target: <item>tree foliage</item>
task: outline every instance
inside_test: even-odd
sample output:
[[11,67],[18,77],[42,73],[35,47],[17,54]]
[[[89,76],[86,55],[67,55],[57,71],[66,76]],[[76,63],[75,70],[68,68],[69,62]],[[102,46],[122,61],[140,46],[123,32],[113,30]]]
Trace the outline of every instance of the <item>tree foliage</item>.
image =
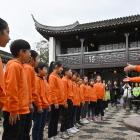
[[41,40],[41,41],[36,43],[36,49],[40,56],[40,61],[41,61],[47,64],[48,66],[49,62],[49,45],[47,41],[45,40]]

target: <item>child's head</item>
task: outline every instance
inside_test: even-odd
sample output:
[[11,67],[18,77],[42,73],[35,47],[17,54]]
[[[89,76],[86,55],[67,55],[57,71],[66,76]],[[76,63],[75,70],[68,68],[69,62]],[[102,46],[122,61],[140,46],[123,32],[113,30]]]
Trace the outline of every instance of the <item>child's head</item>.
[[30,62],[35,69],[38,65],[39,61],[39,57],[37,52],[33,50],[30,51],[31,55]]
[[78,82],[78,83],[80,86],[83,82],[82,78],[80,78]]
[[135,87],[138,87],[138,83],[135,83]]
[[0,45],[1,47],[5,47],[7,43],[8,43],[10,39],[9,34],[9,28],[7,22],[0,18]]
[[72,76],[72,70],[70,68],[66,67],[63,69],[63,73],[65,77],[66,76],[69,78],[73,77]]
[[76,78],[77,84],[79,82],[80,78],[80,74],[77,74],[77,80]]
[[42,77],[46,76],[48,72],[47,65],[45,63],[41,62],[39,62],[37,68],[36,66],[36,70],[35,68],[37,74]]
[[10,46],[10,50],[12,54],[15,58],[21,58],[19,59],[23,62],[29,62],[31,54],[30,53],[30,45],[27,41],[20,39],[13,41]]
[[75,81],[77,80],[78,73],[77,72],[73,70],[72,75],[72,80]]
[[98,82],[98,83],[102,81],[100,80],[102,80],[100,75],[97,75],[96,78],[96,82]]
[[89,77],[85,76],[83,78],[84,83],[87,84],[88,84],[88,78]]
[[63,66],[61,62],[60,61],[57,61],[50,63],[53,64],[49,66],[52,67],[53,71],[56,71],[56,73],[61,74],[63,70]]
[[92,86],[94,85],[94,80],[92,79],[89,80],[89,85]]

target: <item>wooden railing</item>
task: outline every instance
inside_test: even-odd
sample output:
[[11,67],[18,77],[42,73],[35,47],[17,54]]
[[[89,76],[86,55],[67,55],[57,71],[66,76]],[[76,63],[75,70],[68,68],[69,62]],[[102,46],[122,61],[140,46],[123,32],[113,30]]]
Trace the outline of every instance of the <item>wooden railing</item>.
[[[127,63],[126,50],[124,49],[119,49],[117,50],[102,51],[90,52],[85,52],[83,58],[83,64],[81,64],[85,66],[88,65],[95,65],[97,67],[101,67],[106,65],[112,66],[121,66],[126,64]],[[81,54],[79,53],[74,53],[76,54],[71,54],[59,55],[57,56],[57,60],[59,60],[63,62],[64,64],[71,65],[80,65],[81,63]],[[133,62],[138,61],[140,60],[140,48],[130,48],[129,51],[129,62]]]

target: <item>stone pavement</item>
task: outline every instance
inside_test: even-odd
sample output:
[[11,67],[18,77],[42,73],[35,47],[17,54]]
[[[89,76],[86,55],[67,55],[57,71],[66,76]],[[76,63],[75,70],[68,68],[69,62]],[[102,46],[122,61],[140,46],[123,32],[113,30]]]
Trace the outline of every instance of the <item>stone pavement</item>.
[[[82,130],[73,137],[69,139],[71,140],[140,140],[140,133],[133,131],[124,126],[123,121],[123,119],[128,118],[129,115],[125,110],[121,109],[112,108],[107,112],[105,114],[105,121],[104,121],[100,123],[96,123],[90,122],[91,123],[85,126],[80,129],[80,130]],[[47,130],[46,129],[44,133],[47,134]],[[47,140],[47,138],[43,139],[46,140]]]
[[140,133],[140,116],[139,115],[135,115],[134,117],[134,115],[130,115],[129,118],[124,119],[123,121],[125,125],[131,129]]

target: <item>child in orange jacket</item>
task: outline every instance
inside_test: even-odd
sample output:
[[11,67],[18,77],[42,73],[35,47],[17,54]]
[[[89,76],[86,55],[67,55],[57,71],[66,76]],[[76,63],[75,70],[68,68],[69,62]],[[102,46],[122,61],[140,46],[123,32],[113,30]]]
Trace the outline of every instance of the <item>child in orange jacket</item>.
[[4,131],[2,139],[5,140],[18,140],[23,139],[23,137],[25,129],[25,123],[27,114],[30,112],[29,107],[29,94],[27,80],[26,73],[25,75],[24,63],[29,61],[30,57],[30,45],[27,41],[19,39],[12,42],[12,43],[10,46],[10,50],[12,54],[14,57],[14,59],[9,61],[6,66],[5,77],[5,85],[6,97],[6,101],[3,108],[4,124],[3,122]]
[[29,101],[30,113],[26,116],[26,120],[25,129],[24,138],[22,139],[29,140],[30,138],[30,132],[32,124],[32,120],[33,108],[33,97],[34,97],[36,93],[34,92],[36,92],[35,89],[35,72],[34,68],[36,68],[38,64],[38,53],[36,51],[32,50],[29,52],[31,53],[31,57],[29,61],[29,62],[24,64],[25,73],[27,77],[28,88],[29,92]]
[[46,123],[48,110],[49,107],[48,96],[49,93],[48,92],[49,90],[47,88],[46,81],[45,77],[47,73],[47,68],[46,64],[42,63],[44,62],[39,62],[38,67],[37,65],[36,72],[37,74],[35,78],[35,81],[36,95],[37,93],[36,97],[38,97],[34,99],[34,106],[35,108],[33,116],[33,123],[34,121],[32,132],[32,139],[35,140],[43,140],[43,136],[44,128]]
[[[9,28],[7,22],[0,18],[0,47],[5,47],[6,45],[9,41]],[[0,58],[0,79],[1,77],[0,82],[0,110],[3,106],[5,101],[5,93],[4,84],[4,80],[3,67],[1,57]]]
[[81,104],[83,104],[83,97],[84,99],[83,94],[81,91],[82,91],[80,85],[81,87],[82,82],[83,82],[81,77],[79,76],[81,75],[78,75],[77,80],[77,99],[78,97],[77,102],[76,108],[77,106],[76,113],[76,124],[75,124],[77,127],[78,128],[82,126],[81,122],[80,124],[81,109]]
[[83,84],[80,86],[83,88],[84,100],[85,102],[81,110],[81,119],[82,117],[81,122],[83,124],[87,124],[90,122],[85,118],[87,117],[88,107],[89,102],[88,93],[88,77],[86,76],[84,76],[83,80]]
[[95,89],[94,84],[95,84],[93,79],[91,79],[89,83],[90,84],[89,89],[89,99],[90,103],[89,106],[89,110],[88,115],[90,120],[96,121],[96,116],[95,118],[96,114],[96,108],[97,100],[97,96],[95,92]]
[[65,104],[65,102],[64,87],[63,82],[60,76],[60,75],[63,70],[63,66],[61,62],[57,61],[56,62],[52,62],[50,65],[49,71],[48,82],[50,87],[49,98],[50,103],[51,107],[51,110],[49,114],[49,118],[48,131],[48,138],[51,139],[59,139],[57,133],[58,126],[59,114],[59,110],[60,106]]
[[73,72],[72,80],[73,88],[73,95],[74,93],[73,102],[73,108],[72,119],[71,117],[72,121],[72,126],[74,126],[70,129],[76,133],[77,132],[79,132],[79,130],[80,129],[76,128],[75,124],[76,126],[76,121],[77,107],[80,106],[80,96],[77,82],[79,78],[78,75],[78,73],[74,71]]
[[102,80],[100,75],[97,75],[96,79],[96,83],[94,84],[95,92],[97,96],[97,115],[99,118],[98,117],[99,121],[103,120],[104,112],[103,101],[105,94],[105,87],[101,80]]
[[60,110],[61,114],[61,126],[60,130],[62,133],[61,138],[64,139],[68,139],[69,137],[68,133],[67,132],[68,126],[69,116],[70,112],[69,112],[71,107],[68,105],[68,98],[71,99],[73,98],[72,91],[70,90],[72,90],[70,85],[71,85],[70,81],[71,82],[70,78],[72,77],[72,72],[70,68],[66,67],[63,69],[63,75],[64,75],[62,79],[64,85],[64,89],[65,103],[63,107],[62,105]]

